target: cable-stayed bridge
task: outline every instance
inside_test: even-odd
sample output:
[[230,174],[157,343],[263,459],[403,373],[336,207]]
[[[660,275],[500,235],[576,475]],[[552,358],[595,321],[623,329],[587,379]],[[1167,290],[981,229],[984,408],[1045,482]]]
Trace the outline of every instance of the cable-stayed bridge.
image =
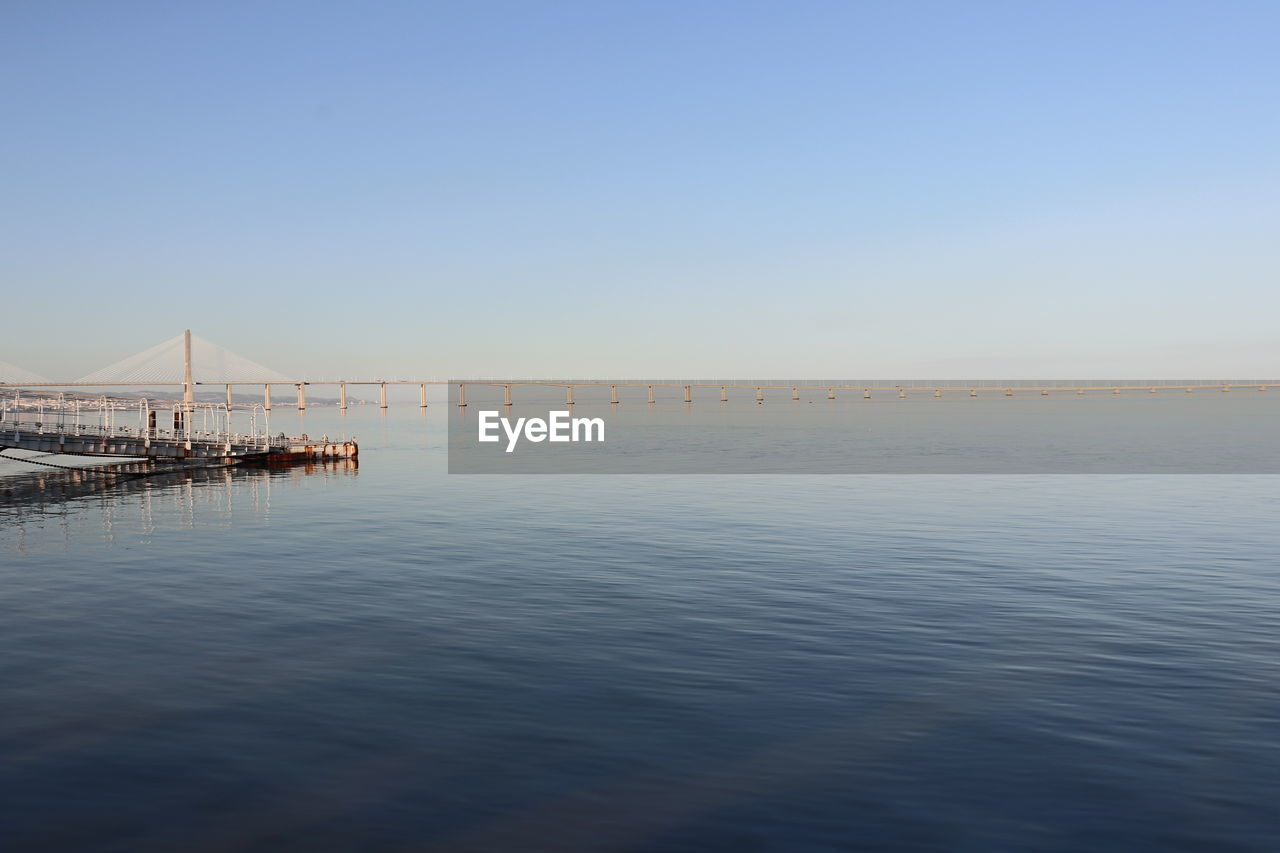
[[[180,384],[185,382],[187,333],[183,333],[141,352],[90,373],[75,381],[79,384],[102,386]],[[257,384],[264,382],[290,384],[290,380],[282,374],[239,355],[193,334],[189,336],[189,358],[193,376],[228,379]]]
[[985,380],[971,382],[906,380],[901,382],[719,380],[551,379],[482,378],[461,380],[410,380],[360,379],[323,381],[294,379],[188,332],[90,373],[73,382],[55,382],[0,361],[0,388],[150,387],[183,386],[185,402],[193,403],[195,386],[225,386],[227,411],[233,408],[233,389],[252,385],[262,388],[264,410],[272,410],[272,387],[294,386],[298,410],[305,410],[307,386],[328,386],[338,389],[340,410],[348,409],[348,386],[377,386],[380,408],[388,408],[387,386],[419,386],[419,406],[427,408],[427,386],[453,385],[452,402],[466,407],[468,386],[502,389],[504,406],[513,404],[513,389],[536,387],[562,388],[566,405],[575,405],[575,389],[609,388],[609,402],[620,403],[622,393],[639,389],[650,404],[656,401],[658,389],[676,389],[686,404],[707,391],[718,392],[720,401],[727,403],[730,391],[748,391],[762,404],[767,393],[782,391],[794,401],[817,394],[833,401],[839,392],[870,399],[888,394],[900,399],[923,395],[939,398],[959,394],[971,397],[1001,396],[1104,393],[1253,389],[1264,391],[1280,387],[1280,382],[1255,380],[1106,382],[996,382]]
[[54,381],[0,361],[0,388],[27,389],[52,388],[105,388],[182,386],[186,403],[193,403],[195,386],[226,387],[226,408],[234,408],[233,390],[238,387],[257,386],[263,389],[263,407],[269,411],[272,407],[272,386],[293,386],[297,392],[296,403],[299,410],[306,409],[306,387],[312,385],[337,387],[340,393],[340,408],[347,409],[347,386],[376,386],[380,388],[382,408],[387,406],[387,385],[420,385],[420,404],[426,407],[426,386],[449,384],[444,380],[347,380],[321,381],[292,379],[279,372],[193,334],[189,331],[69,382]]
[[49,383],[49,379],[4,361],[0,361],[0,385],[39,385]]

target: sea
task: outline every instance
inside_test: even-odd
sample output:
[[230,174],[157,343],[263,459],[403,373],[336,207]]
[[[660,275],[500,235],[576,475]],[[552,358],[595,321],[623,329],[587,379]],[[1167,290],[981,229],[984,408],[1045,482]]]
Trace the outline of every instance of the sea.
[[[945,473],[910,466],[875,474],[830,473],[655,471],[651,473],[449,473],[449,424],[463,416],[443,402],[274,411],[271,430],[358,439],[359,461],[274,468],[196,468],[141,476],[0,461],[0,849],[7,851],[1019,851],[1277,851],[1280,835],[1280,476],[1249,472],[1237,449],[1243,439],[1264,472],[1274,460],[1279,394],[1194,395],[1204,436],[1184,468]],[[829,431],[832,409],[775,395],[762,406],[808,441]],[[714,401],[663,401],[689,430],[725,429],[727,413]],[[620,430],[654,416],[642,401],[582,403]],[[898,411],[927,425],[969,401],[906,401]],[[1235,406],[1230,436],[1214,434],[1212,407]],[[1151,397],[1152,435],[1178,413]],[[854,430],[864,400],[836,402]],[[1225,473],[1204,473],[1204,458],[1223,458]],[[770,432],[743,430],[741,440],[767,442]],[[1090,413],[1090,436],[1108,432]]]

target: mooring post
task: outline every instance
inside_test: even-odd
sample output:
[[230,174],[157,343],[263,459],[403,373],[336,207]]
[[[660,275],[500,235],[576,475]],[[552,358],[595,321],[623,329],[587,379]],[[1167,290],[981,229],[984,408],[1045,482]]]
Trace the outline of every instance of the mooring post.
[[655,403],[655,398],[654,387],[650,384],[648,387],[648,403],[652,404]]
[[512,405],[511,390],[511,385],[504,385],[504,406],[510,407]]
[[799,401],[799,392],[797,386],[792,386],[792,401]]
[[1119,388],[1114,388],[1113,391],[1113,395],[1119,395],[1121,392]]
[[567,391],[566,398],[566,404],[571,406],[574,405],[574,397],[573,393],[574,387],[571,385],[566,386]]
[[264,410],[268,412],[271,411],[271,387],[269,383],[264,383]]
[[691,403],[691,385],[684,385],[684,403]]
[[871,399],[871,392],[869,388],[864,388],[863,399]]
[[934,398],[941,398],[942,394],[941,390],[939,389],[935,389],[934,396]]
[[466,401],[465,384],[459,382],[458,389],[458,405],[460,409],[467,405]]
[[297,393],[297,407],[299,411],[303,411],[306,409],[305,388],[305,383],[296,383]]
[[340,403],[339,408],[343,411],[347,410],[348,406],[347,399],[347,382],[340,382]]
[[756,387],[756,399],[758,404],[763,403],[764,399],[763,391],[762,387]]
[[976,389],[971,389],[969,396],[972,398],[976,398],[978,395]]
[[1080,396],[1084,394],[1084,393],[1083,389],[1077,389],[1077,393],[1076,391],[1077,396]]
[[427,400],[427,389],[425,383],[420,383],[420,408],[424,409],[428,407]]
[[1221,388],[1223,393],[1229,392],[1231,386],[1223,384],[1225,385]]
[[905,389],[900,389],[899,391],[898,398],[901,399],[905,399],[906,395],[906,393]]
[[1048,390],[1046,389],[1042,389],[1041,392],[1041,396],[1048,396],[1049,394]]
[[1193,393],[1193,389],[1191,387],[1187,387],[1185,390],[1186,393]]
[[1149,390],[1149,394],[1153,394],[1157,393],[1157,389],[1155,387],[1151,387]]
[[1013,395],[1013,389],[1008,387],[1005,391],[1004,396],[1008,397],[1012,397]]
[[617,387],[616,385],[611,385],[611,404],[617,404],[619,403]]
[[385,382],[381,382],[379,388],[380,394],[379,401],[380,408],[384,410],[388,408],[387,401],[387,387]]
[[722,385],[721,394],[721,402],[728,402],[727,391],[727,387]]
[[232,410],[233,406],[233,402],[232,385],[228,383],[226,386],[226,406],[228,411]]

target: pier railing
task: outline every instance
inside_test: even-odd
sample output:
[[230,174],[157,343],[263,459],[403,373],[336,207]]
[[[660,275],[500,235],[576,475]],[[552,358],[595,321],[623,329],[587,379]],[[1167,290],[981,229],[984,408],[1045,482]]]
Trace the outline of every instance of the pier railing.
[[234,445],[267,451],[289,446],[290,439],[282,435],[273,437],[269,432],[267,418],[261,407],[251,407],[244,417],[248,417],[248,430],[234,428],[231,410],[219,405],[199,404],[176,405],[173,410],[153,409],[146,399],[92,398],[25,398],[19,393],[0,397],[0,446],[7,437],[14,441],[20,436],[64,436],[83,439],[187,443],[207,445]]
[[148,428],[144,426],[108,425],[46,419],[19,419],[14,412],[0,412],[0,445],[4,445],[5,432],[27,435],[59,435],[105,439],[143,439],[210,444],[230,444],[257,447],[267,450],[286,448],[292,443],[290,439],[259,432],[249,433],[220,430],[192,429]]

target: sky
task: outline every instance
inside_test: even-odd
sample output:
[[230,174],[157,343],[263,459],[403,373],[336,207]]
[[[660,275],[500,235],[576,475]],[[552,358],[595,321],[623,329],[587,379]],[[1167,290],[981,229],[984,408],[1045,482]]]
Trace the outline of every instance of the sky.
[[0,359],[54,378],[73,379],[192,328],[200,336],[296,378],[633,377],[1280,378],[1280,50],[1280,5],[1272,2],[673,2],[164,2],[8,0],[0,6]]

